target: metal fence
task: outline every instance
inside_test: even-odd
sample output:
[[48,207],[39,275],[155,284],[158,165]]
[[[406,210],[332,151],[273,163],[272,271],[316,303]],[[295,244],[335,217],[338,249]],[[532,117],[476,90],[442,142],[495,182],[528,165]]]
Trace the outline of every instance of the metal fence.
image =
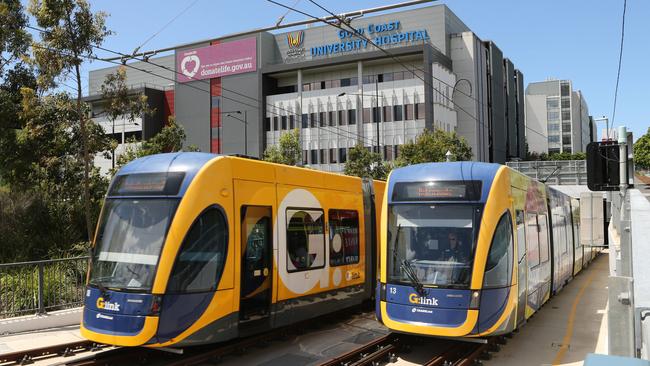
[[586,185],[587,181],[587,173],[586,160],[559,160],[555,161],[529,161],[507,162],[506,165],[534,179],[553,185]]
[[16,263],[0,264],[0,318],[39,313],[79,306],[83,304],[85,282],[88,265],[88,257],[71,258],[39,261]]

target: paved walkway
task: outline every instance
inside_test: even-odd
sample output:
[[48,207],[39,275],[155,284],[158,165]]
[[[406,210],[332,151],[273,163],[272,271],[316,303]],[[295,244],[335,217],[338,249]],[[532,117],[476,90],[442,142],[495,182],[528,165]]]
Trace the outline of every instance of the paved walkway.
[[609,272],[607,253],[603,253],[593,261],[589,267],[581,272],[556,296],[550,299],[540,311],[530,319],[528,323],[495,355],[491,361],[486,361],[485,365],[513,366],[528,365],[582,365],[587,353],[607,353],[607,307],[608,291],[607,284]]

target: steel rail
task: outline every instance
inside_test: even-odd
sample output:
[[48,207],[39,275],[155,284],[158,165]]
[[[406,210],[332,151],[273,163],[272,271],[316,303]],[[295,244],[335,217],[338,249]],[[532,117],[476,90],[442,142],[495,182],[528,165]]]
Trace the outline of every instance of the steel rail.
[[41,359],[56,357],[67,357],[72,356],[82,351],[88,351],[105,347],[105,345],[101,345],[90,341],[85,340],[81,341],[73,342],[68,343],[31,349],[12,352],[10,353],[0,354],[0,364],[9,364],[13,363],[23,365],[29,364]]

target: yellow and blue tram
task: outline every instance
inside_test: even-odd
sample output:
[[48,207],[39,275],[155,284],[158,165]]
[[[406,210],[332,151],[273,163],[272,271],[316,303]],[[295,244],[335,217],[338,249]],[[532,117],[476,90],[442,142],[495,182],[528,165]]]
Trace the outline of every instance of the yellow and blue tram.
[[133,161],[121,169],[111,182],[99,220],[88,278],[81,331],[83,336],[96,342],[122,346],[179,347],[223,341],[286,325],[360,303],[372,296],[376,279],[377,257],[376,239],[379,213],[374,202],[381,202],[385,183],[242,158],[201,153],[175,153],[150,156]]
[[377,318],[393,331],[443,337],[480,337],[508,333],[522,325],[555,293],[560,290],[586,264],[578,235],[577,201],[503,165],[473,162],[419,164],[394,170],[388,179],[386,196],[382,206],[380,273],[376,310]]

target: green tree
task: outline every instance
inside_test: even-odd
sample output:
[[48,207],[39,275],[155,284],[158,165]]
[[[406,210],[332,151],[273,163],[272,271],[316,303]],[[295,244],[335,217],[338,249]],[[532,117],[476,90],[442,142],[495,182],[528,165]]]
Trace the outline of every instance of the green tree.
[[77,94],[76,103],[76,118],[79,124],[82,156],[84,165],[83,174],[83,193],[86,223],[88,237],[92,238],[94,227],[91,213],[90,180],[90,156],[87,126],[88,117],[85,113],[82,98],[81,71],[80,67],[84,58],[94,54],[93,47],[102,43],[105,37],[110,34],[105,25],[106,14],[102,12],[93,14],[88,3],[84,0],[30,0],[28,10],[34,17],[39,27],[43,28],[40,41],[33,44],[33,53],[34,61],[39,69],[38,82],[42,89],[53,87],[57,78],[64,77],[72,74],[76,81]]
[[380,154],[371,151],[365,148],[361,143],[348,150],[348,158],[344,167],[344,174],[364,178],[380,179],[385,180],[391,169],[391,167],[388,162],[383,162]]
[[634,144],[634,162],[636,166],[642,169],[650,170],[650,128],[648,128],[646,134],[640,137]]
[[[103,106],[103,112],[114,128],[115,120],[122,119],[132,123],[137,118],[145,114],[150,114],[154,111],[148,107],[147,96],[143,94],[133,94],[128,87],[126,80],[126,68],[122,66],[116,72],[107,75],[101,87]],[[112,169],[115,169],[115,149],[117,146],[117,141],[113,140],[111,152]],[[110,133],[114,133],[114,129]]]
[[26,15],[24,13],[20,0],[3,0],[0,4],[0,75],[1,77],[6,67],[11,65],[26,55],[31,38],[25,27],[28,23]]
[[280,136],[279,145],[269,145],[264,153],[264,160],[275,163],[290,165],[298,165],[301,161],[302,150],[300,145],[299,134],[299,129],[295,129],[292,131],[284,133]]
[[192,145],[184,149],[183,146],[186,136],[183,128],[175,122],[175,118],[171,115],[167,125],[163,127],[161,131],[150,139],[140,142],[134,139],[127,140],[128,145],[124,153],[119,156],[117,160],[117,170],[129,162],[135,159],[146,156],[160,153],[184,151],[199,151],[196,147]]
[[449,132],[439,129],[429,130],[425,129],[414,141],[405,144],[400,147],[400,154],[396,162],[396,166],[403,166],[428,162],[439,162],[446,161],[446,156],[447,150],[451,152],[455,161],[466,161],[472,159],[472,152],[470,147],[463,137],[458,136],[455,132]]

